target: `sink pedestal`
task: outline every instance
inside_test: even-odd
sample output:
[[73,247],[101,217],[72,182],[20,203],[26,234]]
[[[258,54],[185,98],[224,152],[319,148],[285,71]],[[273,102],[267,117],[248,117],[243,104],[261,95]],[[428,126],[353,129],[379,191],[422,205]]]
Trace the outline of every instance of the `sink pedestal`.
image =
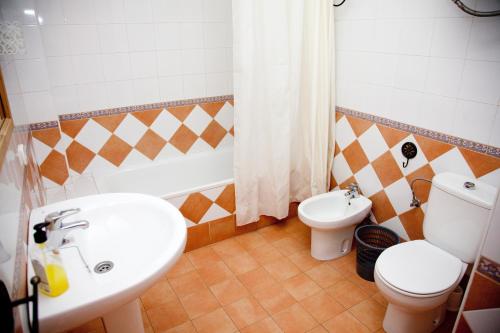
[[104,323],[107,333],[144,333],[144,328],[141,313],[140,307],[137,299],[129,303],[110,312],[103,316]]
[[311,256],[318,260],[331,260],[346,255],[351,251],[353,235],[356,225],[352,225],[341,229],[325,229],[311,228]]

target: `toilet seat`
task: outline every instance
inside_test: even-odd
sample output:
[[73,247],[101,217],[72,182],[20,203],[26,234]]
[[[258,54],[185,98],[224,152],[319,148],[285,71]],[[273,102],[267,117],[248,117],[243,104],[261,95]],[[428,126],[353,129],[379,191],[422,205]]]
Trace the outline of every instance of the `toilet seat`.
[[377,260],[375,269],[380,278],[390,287],[403,294],[416,297],[431,297],[440,295],[445,293],[454,286],[462,274],[465,264],[452,255],[424,240],[417,240],[403,243],[390,247],[381,254]]

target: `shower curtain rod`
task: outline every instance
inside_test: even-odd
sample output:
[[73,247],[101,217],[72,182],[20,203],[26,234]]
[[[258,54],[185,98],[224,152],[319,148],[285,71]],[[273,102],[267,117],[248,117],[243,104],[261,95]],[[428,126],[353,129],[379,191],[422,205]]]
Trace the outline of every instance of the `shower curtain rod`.
[[[492,11],[479,11],[472,9],[464,4],[461,0],[450,0],[452,1],[463,11],[468,14],[479,17],[486,17],[499,16],[500,14],[500,10]],[[345,2],[347,0],[342,0],[341,2],[337,4],[333,3],[333,7],[338,7],[342,6]]]

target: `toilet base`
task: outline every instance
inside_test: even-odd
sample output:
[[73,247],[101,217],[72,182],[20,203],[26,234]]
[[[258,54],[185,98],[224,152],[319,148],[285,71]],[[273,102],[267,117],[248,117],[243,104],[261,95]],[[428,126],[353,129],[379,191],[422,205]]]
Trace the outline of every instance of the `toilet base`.
[[429,333],[435,330],[444,320],[446,313],[446,303],[436,308],[423,312],[408,312],[401,308],[393,304],[389,304],[386,311],[383,323],[384,330],[388,333],[399,333],[403,332],[408,333]]
[[344,228],[336,229],[321,229],[311,228],[311,256],[318,260],[331,260],[346,255],[351,251],[354,232],[356,226],[352,225]]
[[109,333],[144,333],[144,329],[142,317],[139,303],[138,299],[137,299],[103,316],[103,319],[106,330]]

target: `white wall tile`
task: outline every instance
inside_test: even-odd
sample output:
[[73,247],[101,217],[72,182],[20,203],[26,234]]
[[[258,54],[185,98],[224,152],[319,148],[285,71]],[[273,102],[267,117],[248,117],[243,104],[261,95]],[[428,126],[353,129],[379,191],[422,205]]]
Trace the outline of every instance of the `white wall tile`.
[[183,49],[198,48],[203,48],[204,44],[203,33],[203,24],[200,22],[187,22],[181,24],[181,46]]
[[398,62],[396,71],[395,82],[395,87],[399,88],[415,90],[422,91],[424,86],[429,58],[420,56],[412,56],[402,55],[398,57]]
[[434,33],[432,41],[430,54],[433,56],[437,56],[458,58],[462,58],[465,56],[469,33],[471,28],[472,20],[471,18],[457,18],[455,19],[444,19],[436,21]]
[[435,58],[430,58],[428,72],[425,85],[425,91],[431,93],[451,97],[455,97],[457,96],[460,85],[464,63],[463,59]]
[[183,91],[183,76],[172,76],[168,77],[159,77],[159,88],[160,100],[168,101],[171,100],[178,100],[184,98]]
[[493,146],[498,147],[500,147],[500,106],[498,106],[496,112],[495,120],[492,128],[492,132],[488,143]]
[[213,73],[206,75],[206,83],[207,81],[206,94],[208,96],[216,96],[227,95],[232,93],[232,89],[230,89],[230,78],[232,75],[232,73]]
[[152,77],[156,76],[158,72],[157,67],[157,56],[156,52],[147,51],[145,52],[136,52],[130,53],[130,63],[132,75],[133,78],[141,78]]
[[95,16],[97,23],[123,23],[125,20],[125,8],[123,0],[94,0]]
[[76,83],[84,83],[97,82],[104,81],[103,69],[102,60],[100,55],[81,55],[79,56],[72,56],[73,63],[76,73]]
[[103,70],[104,74],[104,78],[106,81],[125,80],[131,78],[130,61],[128,53],[117,53],[115,54],[106,54],[102,55]]
[[465,64],[460,91],[460,98],[491,104],[497,104],[500,100],[500,62],[467,61],[466,60]]
[[185,21],[202,21],[203,19],[203,0],[183,0],[180,4],[181,11],[180,12],[180,18]]
[[39,27],[34,25],[22,26],[22,30],[24,41],[25,53],[13,55],[17,59],[33,59],[40,58],[44,57],[44,53],[42,43],[41,35]]
[[35,2],[37,11],[38,19],[41,24],[61,24],[65,23],[62,2],[62,0],[36,0]]
[[[385,20],[376,20],[374,28],[374,50],[378,52],[390,53],[394,53],[397,51],[397,47],[399,38],[399,32],[400,26],[402,21],[398,20]],[[336,32],[336,37],[340,37],[343,39],[349,39],[349,34],[348,29],[340,32]]]
[[51,86],[57,86],[70,85],[74,83],[75,79],[75,72],[71,56],[65,56],[61,57],[47,57],[47,68]]
[[206,78],[204,74],[202,75],[183,75],[183,94],[184,98],[188,98],[191,96],[206,96]]
[[67,55],[71,54],[70,40],[65,26],[61,25],[46,25],[41,27],[42,38],[44,47],[45,54],[48,56],[58,56]]
[[95,54],[100,52],[99,38],[96,25],[68,25],[66,27],[69,40],[70,44],[71,53],[75,55],[86,54]]
[[115,81],[106,83],[106,89],[107,101],[108,105],[112,108],[117,107],[129,106],[134,104],[133,80],[127,80],[125,81]]
[[392,96],[390,100],[389,111],[389,118],[399,121],[404,123],[413,124],[417,122],[420,116],[423,94],[418,92],[408,90],[394,89],[392,92]]
[[1,69],[3,76],[5,86],[9,94],[18,94],[23,92],[20,86],[19,81],[18,75],[16,69],[16,65],[15,61],[6,61],[0,63]]
[[127,30],[129,41],[129,47],[131,51],[140,51],[155,50],[155,41],[154,24],[127,24]]
[[182,60],[182,68],[183,74],[199,74],[205,72],[205,51],[202,49],[195,49],[191,50],[183,50],[181,54]]
[[134,93],[134,104],[144,104],[157,102],[159,99],[159,86],[157,78],[145,78],[143,79],[137,79],[133,81]]
[[106,83],[92,83],[90,84],[83,84],[77,86],[77,92],[79,105],[79,109],[83,112],[92,111],[109,107],[107,103],[106,88]]
[[429,55],[430,47],[434,24],[434,20],[424,19],[414,19],[412,20],[405,20],[400,23],[398,40],[396,48],[399,53],[414,55]]
[[228,22],[232,21],[231,5],[232,7],[231,0],[203,0],[203,4],[204,18],[205,21]]
[[228,56],[227,49],[223,48],[219,48],[215,49],[205,49],[205,63],[206,69],[205,67],[207,73],[212,73],[229,71],[231,70],[230,65],[231,62]]
[[468,101],[458,101],[457,106],[456,115],[453,127],[453,134],[464,138],[482,143],[488,143],[491,136],[492,131],[496,116],[496,107],[492,105]]
[[152,8],[150,0],[124,0],[124,8],[125,18],[126,22],[135,23],[152,22]]
[[44,60],[38,59],[32,60],[16,60],[16,68],[19,80],[20,86],[23,92],[29,92],[47,90],[49,87],[49,81],[48,77],[47,68]]
[[57,117],[54,108],[51,94],[47,91],[42,91],[40,92],[32,92],[23,94],[24,101],[24,105],[27,113],[29,122],[32,123],[41,122],[51,120],[57,120]]
[[62,114],[75,113],[80,112],[79,105],[78,94],[76,86],[59,86],[51,89],[51,93],[53,98],[53,103],[56,114]]
[[104,53],[127,52],[128,50],[128,40],[127,36],[126,27],[124,24],[104,24],[98,26],[98,31],[101,51]]
[[182,58],[181,51],[177,50],[173,51],[157,51],[158,69],[158,76],[169,76],[182,74]]
[[423,95],[420,116],[415,124],[416,125],[428,129],[450,134],[452,133],[453,125],[456,115],[456,106],[457,102],[456,99],[447,97],[429,94]]
[[95,23],[95,15],[94,2],[87,0],[65,0],[62,2],[63,8],[63,12],[65,17],[66,23],[71,24],[90,24]]
[[[500,17],[491,17],[487,18],[477,19],[473,20],[470,40],[467,51],[467,59],[481,60],[500,61]],[[497,9],[500,8],[500,1],[496,2]]]
[[205,46],[214,47],[232,47],[232,28],[231,24],[227,23],[213,23],[204,23],[204,34]]
[[[181,48],[181,29],[182,23],[176,22],[168,22],[164,23],[157,23],[155,26],[156,47],[160,50],[178,49]],[[203,38],[203,35],[200,36]]]
[[154,20],[157,22],[178,21],[181,16],[182,12],[181,3],[183,1],[177,0],[152,0],[153,16]]

